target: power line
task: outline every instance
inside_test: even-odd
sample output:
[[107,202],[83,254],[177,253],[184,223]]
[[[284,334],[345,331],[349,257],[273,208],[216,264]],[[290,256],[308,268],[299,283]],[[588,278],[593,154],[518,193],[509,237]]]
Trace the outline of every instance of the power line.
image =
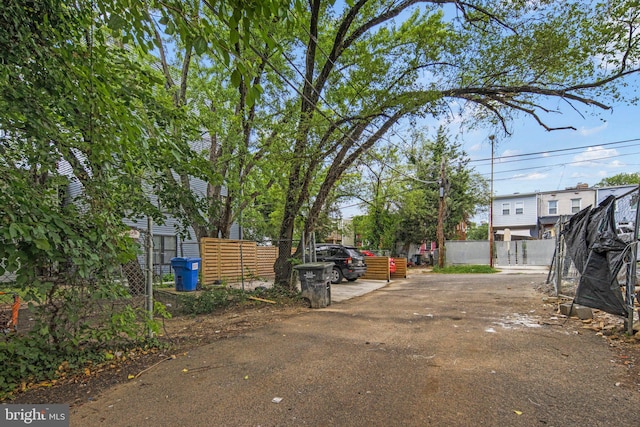
[[[514,159],[502,161],[502,159],[507,157],[497,157],[496,159],[498,164],[502,164],[518,162],[522,162],[536,160],[548,159],[556,157],[570,156],[576,153],[564,153],[562,154],[555,154],[534,158]],[[618,148],[625,148],[636,147],[640,146],[640,142],[636,144],[633,144],[615,147]],[[490,163],[479,165],[474,166],[486,166]],[[593,147],[601,147],[601,145],[596,145]]]
[[[598,147],[608,146],[622,144],[632,142],[640,141],[640,138],[634,138],[634,139],[605,143],[563,149],[549,150],[514,155],[504,156],[497,157],[500,159],[516,158],[521,157],[539,155],[548,153],[552,153],[570,151],[574,151],[591,148]],[[470,160],[470,163],[473,162],[490,161],[492,158],[486,158],[480,159]],[[638,145],[639,144],[634,144],[630,146]]]
[[[640,154],[640,152],[633,153],[629,153],[617,155],[601,157],[597,159],[582,160],[566,163],[560,163],[556,164],[539,166],[523,168],[514,169],[503,171],[495,172],[498,173],[502,173],[517,172],[529,170],[540,169],[546,171],[554,167],[559,166],[563,166],[590,162],[595,163],[601,160],[616,158],[631,155]],[[488,173],[481,173],[482,176],[489,175]],[[508,177],[503,179],[509,179]]]

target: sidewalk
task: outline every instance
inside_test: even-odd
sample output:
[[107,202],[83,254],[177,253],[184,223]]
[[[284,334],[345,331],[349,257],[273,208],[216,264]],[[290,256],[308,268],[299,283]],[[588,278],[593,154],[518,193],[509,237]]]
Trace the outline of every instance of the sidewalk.
[[513,265],[505,266],[495,265],[494,268],[498,269],[500,274],[548,274],[549,270],[549,266],[543,266],[521,265]]
[[331,302],[336,303],[367,294],[377,289],[383,288],[394,281],[388,282],[384,280],[365,280],[359,279],[353,282],[345,282],[338,284],[331,284]]
[[[331,302],[335,303],[347,300],[356,297],[364,295],[373,291],[384,287],[395,281],[388,282],[385,280],[375,280],[359,279],[352,282],[344,281],[339,284],[331,284]],[[268,288],[274,285],[272,281],[267,281],[247,280],[244,285],[244,289],[247,291],[251,291],[258,287],[263,287]],[[228,285],[238,289],[242,289],[242,283],[233,283]],[[296,285],[299,291],[300,289],[300,283],[299,280]]]

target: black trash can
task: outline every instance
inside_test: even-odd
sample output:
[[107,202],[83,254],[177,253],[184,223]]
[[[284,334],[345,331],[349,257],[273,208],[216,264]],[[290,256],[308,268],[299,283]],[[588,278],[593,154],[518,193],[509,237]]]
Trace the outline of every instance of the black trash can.
[[298,273],[301,285],[301,296],[309,300],[311,308],[322,308],[331,305],[331,272],[335,263],[327,263],[317,262],[315,263],[307,263],[294,266]]

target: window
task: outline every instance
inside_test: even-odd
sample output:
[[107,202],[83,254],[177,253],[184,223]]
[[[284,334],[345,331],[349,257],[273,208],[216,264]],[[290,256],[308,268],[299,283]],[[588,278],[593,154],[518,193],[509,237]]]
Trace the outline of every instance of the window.
[[316,250],[316,256],[321,257],[328,257],[331,255],[330,252],[330,248],[326,247],[317,247]]
[[557,210],[557,200],[552,200],[548,201],[548,214],[551,215],[557,215],[558,211]]
[[510,215],[510,203],[502,203],[502,215]]
[[515,214],[518,215],[522,215],[524,212],[524,202],[515,202]]
[[578,213],[581,209],[581,199],[571,199],[571,213],[573,214]]
[[171,258],[177,257],[177,240],[176,236],[153,235],[153,254],[154,252],[153,261],[154,265],[171,265]]

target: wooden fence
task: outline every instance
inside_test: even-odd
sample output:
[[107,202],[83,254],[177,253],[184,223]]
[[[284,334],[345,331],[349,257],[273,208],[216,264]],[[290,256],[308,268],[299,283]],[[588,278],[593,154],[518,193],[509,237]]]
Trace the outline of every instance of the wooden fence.
[[271,278],[275,277],[273,266],[277,256],[278,247],[270,246],[259,246],[253,241],[210,238],[203,238],[200,242],[200,253],[202,260],[202,284],[209,285],[219,280],[236,281],[244,277],[256,277]]
[[[201,272],[201,284],[210,285],[217,281],[226,281],[235,282],[241,280],[244,272],[244,278],[256,277],[273,279],[276,275],[273,268],[277,255],[278,248],[274,246],[259,246],[253,241],[210,238],[204,238],[200,240]],[[396,272],[391,274],[389,270],[389,262],[387,257],[366,257],[367,272],[363,279],[384,280],[388,281],[392,278],[407,278],[406,258],[394,258],[396,262]]]
[[407,258],[394,258],[396,266],[396,270],[395,273],[391,273],[391,277],[392,279],[397,278],[406,278],[407,276]]
[[376,257],[365,257],[365,261],[367,265],[367,269],[366,274],[362,277],[363,279],[380,280],[390,280],[389,259],[388,257]]
[[396,266],[396,270],[395,273],[390,273],[389,264],[389,257],[376,257],[366,257],[365,259],[367,266],[367,273],[361,278],[365,279],[378,280],[386,280],[388,281],[393,278],[407,278],[407,258],[394,258]]

